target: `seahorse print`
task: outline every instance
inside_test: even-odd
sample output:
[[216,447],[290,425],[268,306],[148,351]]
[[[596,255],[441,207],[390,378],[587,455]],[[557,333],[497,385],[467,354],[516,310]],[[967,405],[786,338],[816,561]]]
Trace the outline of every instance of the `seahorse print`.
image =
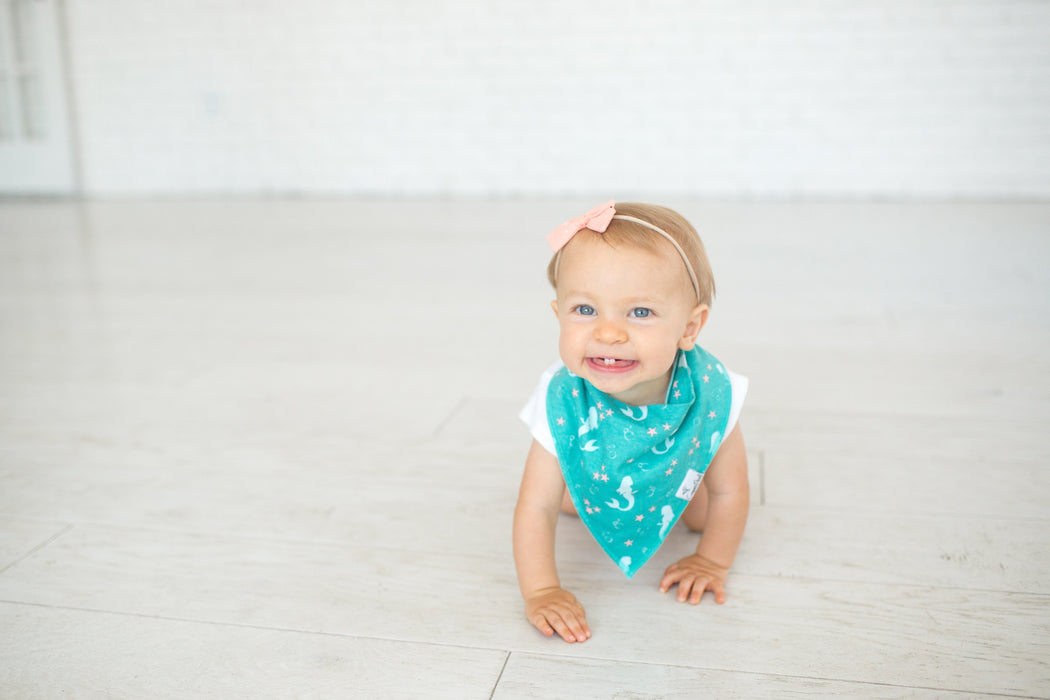
[[663,450],[656,447],[651,448],[651,451],[655,454],[664,454],[668,452],[673,445],[676,440],[673,437],[665,439]]
[[606,505],[612,508],[626,512],[632,510],[635,504],[635,493],[632,491],[633,481],[630,476],[624,476],[616,492],[626,499],[626,506],[621,506],[619,499],[612,499],[606,502]]
[[674,512],[670,505],[664,505],[661,510],[661,517],[662,515],[660,534],[660,538],[663,539],[666,535],[674,519]]
[[595,407],[591,407],[588,413],[588,417],[582,424],[579,429],[578,434],[581,437],[590,431],[597,428],[598,422],[597,412]]
[[620,409],[623,414],[629,418],[636,421],[642,421],[646,419],[648,414],[648,407],[643,405],[640,409],[640,415],[635,417],[633,408],[627,409]]

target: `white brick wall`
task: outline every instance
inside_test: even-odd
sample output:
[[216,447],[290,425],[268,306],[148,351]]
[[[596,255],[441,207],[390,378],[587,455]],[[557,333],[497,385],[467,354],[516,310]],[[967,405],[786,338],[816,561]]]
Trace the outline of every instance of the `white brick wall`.
[[257,192],[462,194],[607,193],[622,197],[649,193],[746,196],[1050,196],[1050,3],[1043,0],[711,0],[629,1],[357,0],[66,0],[85,186],[88,193]]

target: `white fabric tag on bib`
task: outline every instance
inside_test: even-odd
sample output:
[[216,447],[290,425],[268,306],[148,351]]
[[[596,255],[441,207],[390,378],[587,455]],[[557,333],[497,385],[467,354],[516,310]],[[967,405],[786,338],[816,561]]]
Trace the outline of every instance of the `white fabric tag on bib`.
[[702,478],[702,474],[693,469],[689,469],[686,474],[676,494],[676,497],[687,501],[691,500],[700,483]]

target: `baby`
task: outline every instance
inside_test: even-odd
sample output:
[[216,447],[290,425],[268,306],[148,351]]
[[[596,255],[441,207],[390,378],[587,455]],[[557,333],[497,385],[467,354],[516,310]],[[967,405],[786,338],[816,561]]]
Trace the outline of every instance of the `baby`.
[[534,438],[527,458],[514,517],[513,538],[515,562],[528,620],[548,637],[556,633],[568,642],[584,641],[592,635],[583,608],[573,594],[561,587],[555,564],[555,531],[560,512],[578,515],[608,555],[629,578],[653,555],[679,518],[703,535],[694,553],[667,567],[658,585],[662,593],[677,585],[677,601],[697,604],[708,589],[720,604],[725,601],[725,582],[742,537],[748,513],[749,491],[744,441],[737,423],[748,380],[732,373],[694,342],[708,317],[715,286],[704,248],[694,228],[676,212],[657,205],[606,203],[558,227],[547,238],[554,252],[547,275],[557,294],[552,306],[560,325],[559,362],[547,371],[521,414]]

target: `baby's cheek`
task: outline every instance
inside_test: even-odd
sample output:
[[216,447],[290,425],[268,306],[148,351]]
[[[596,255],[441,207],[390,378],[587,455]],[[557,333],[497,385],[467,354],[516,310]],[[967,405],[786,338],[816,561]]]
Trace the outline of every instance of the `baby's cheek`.
[[571,361],[572,351],[574,343],[570,335],[563,330],[559,337],[558,349],[561,360],[564,364],[569,365]]

